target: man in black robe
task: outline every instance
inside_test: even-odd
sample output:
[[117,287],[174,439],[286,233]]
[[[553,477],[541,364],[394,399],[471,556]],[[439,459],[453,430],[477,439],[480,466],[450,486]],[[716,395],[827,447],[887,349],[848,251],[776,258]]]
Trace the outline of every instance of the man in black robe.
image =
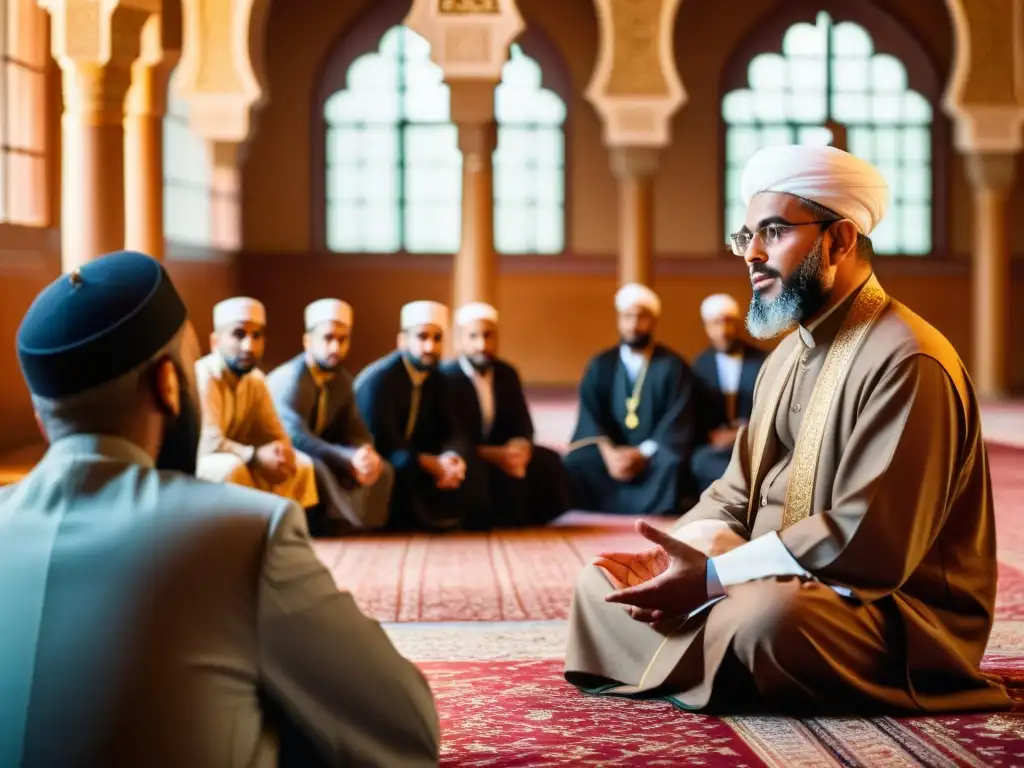
[[394,483],[390,500],[389,528],[401,530],[430,530],[477,529],[487,527],[486,500],[483,472],[472,451],[471,442],[462,431],[453,408],[445,377],[437,372],[449,315],[447,306],[431,301],[416,301],[402,307],[397,350],[369,365],[355,379],[354,388],[357,407],[373,438],[377,451],[394,469]]
[[534,428],[519,375],[515,367],[497,356],[498,314],[494,307],[483,303],[471,303],[460,308],[455,315],[460,356],[442,365],[441,370],[449,384],[452,404],[464,432],[472,442],[476,457],[482,460],[493,523],[500,526],[514,526],[546,523],[566,511],[568,502],[561,457],[552,449],[533,445]]
[[621,288],[615,298],[621,344],[597,354],[589,363],[579,388],[580,406],[578,423],[565,461],[574,507],[592,511],[638,515],[679,514],[692,502],[695,489],[689,467],[696,430],[694,374],[681,356],[653,340],[661,306],[659,298],[648,288],[634,283]]
[[700,493],[723,475],[729,463],[739,428],[748,422],[753,406],[753,393],[760,368],[765,358],[765,353],[739,338],[741,315],[738,303],[728,294],[716,294],[706,298],[701,306],[701,315],[711,346],[695,359],[693,369],[697,376],[697,402],[698,426],[697,443],[690,466]]

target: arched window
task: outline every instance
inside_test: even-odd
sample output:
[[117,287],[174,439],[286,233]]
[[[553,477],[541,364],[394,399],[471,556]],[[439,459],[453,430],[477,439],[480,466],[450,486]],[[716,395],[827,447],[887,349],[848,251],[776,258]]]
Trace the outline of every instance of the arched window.
[[48,135],[47,123],[48,105],[47,72],[50,62],[47,15],[34,0],[0,0],[0,221],[27,226],[49,226]]
[[[346,72],[346,87],[327,96],[323,106],[326,131],[325,163],[326,243],[329,250],[345,252],[455,253],[461,238],[462,161],[457,131],[450,119],[450,94],[441,69],[431,61],[429,42],[405,26],[393,26],[382,35],[377,51],[357,57]],[[557,253],[564,247],[564,104],[556,94],[540,87],[540,66],[514,44],[494,98],[500,145],[494,156],[495,233],[496,249],[508,253]]]
[[550,254],[563,252],[565,236],[565,104],[557,94],[541,87],[542,72],[537,62],[524,54],[520,46],[513,44],[495,95],[495,115],[498,126],[498,147],[494,155],[495,249],[501,253],[527,253]]
[[835,23],[828,13],[819,13],[816,24],[796,23],[784,35],[781,53],[760,53],[751,60],[748,69],[749,88],[730,91],[723,97],[722,112],[726,125],[726,180],[725,221],[727,233],[742,227],[745,210],[740,194],[740,181],[744,165],[751,155],[764,146],[797,143],[829,144],[834,139],[826,123],[837,124],[846,132],[847,150],[874,163],[890,184],[891,200],[888,213],[871,236],[876,252],[886,254],[927,255],[932,249],[932,206],[933,108],[928,99],[908,86],[907,69],[899,59],[876,51],[871,37],[863,26],[852,22]]
[[188,104],[175,96],[174,72],[168,90],[167,111],[163,120],[164,218],[164,237],[171,242],[207,247],[212,241],[212,219],[210,194],[211,180],[209,152],[205,141],[189,127]]

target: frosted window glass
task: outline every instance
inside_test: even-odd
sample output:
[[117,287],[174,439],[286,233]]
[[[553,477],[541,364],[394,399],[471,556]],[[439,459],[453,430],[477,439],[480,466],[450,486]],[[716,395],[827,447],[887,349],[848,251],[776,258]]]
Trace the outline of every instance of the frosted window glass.
[[871,236],[877,253],[927,253],[931,250],[932,182],[932,135],[933,105],[919,93],[909,90],[905,64],[890,55],[876,53],[871,37],[863,27],[851,22],[834,23],[828,13],[821,12],[814,24],[803,22],[792,25],[783,36],[782,52],[755,55],[748,67],[748,86],[723,95],[722,115],[727,125],[724,217],[727,234],[741,227],[746,212],[738,184],[745,162],[760,148],[796,142],[812,144],[830,143],[833,137],[824,124],[831,119],[846,128],[848,150],[875,163],[890,183],[890,211]]

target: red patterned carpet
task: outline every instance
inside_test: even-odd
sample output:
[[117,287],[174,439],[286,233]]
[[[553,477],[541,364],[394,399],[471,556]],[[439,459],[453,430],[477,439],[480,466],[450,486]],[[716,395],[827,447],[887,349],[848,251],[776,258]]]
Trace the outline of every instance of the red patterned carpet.
[[[785,768],[823,766],[1024,766],[1024,695],[1021,712],[917,718],[850,718],[712,717],[681,712],[666,703],[584,696],[564,682],[560,672],[568,608],[576,573],[601,548],[636,544],[631,520],[573,513],[548,529],[454,536],[368,537],[318,543],[320,553],[342,587],[351,590],[366,612],[383,622],[397,646],[424,669],[438,700],[444,735],[442,764],[453,766],[767,766]],[[997,620],[984,666],[1024,694],[1024,450],[991,445],[990,453],[999,531],[1000,586]]]

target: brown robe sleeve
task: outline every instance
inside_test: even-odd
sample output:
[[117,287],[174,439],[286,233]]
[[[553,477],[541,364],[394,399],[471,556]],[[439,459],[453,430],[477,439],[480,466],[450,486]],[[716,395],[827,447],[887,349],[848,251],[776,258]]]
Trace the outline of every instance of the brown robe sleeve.
[[940,363],[930,357],[916,354],[895,365],[877,384],[860,413],[834,478],[831,508],[800,521],[779,534],[784,545],[802,566],[822,580],[850,588],[861,601],[870,602],[892,593],[904,583],[932,547],[944,523],[951,496],[957,492],[958,468],[964,440],[961,403],[949,376]]

